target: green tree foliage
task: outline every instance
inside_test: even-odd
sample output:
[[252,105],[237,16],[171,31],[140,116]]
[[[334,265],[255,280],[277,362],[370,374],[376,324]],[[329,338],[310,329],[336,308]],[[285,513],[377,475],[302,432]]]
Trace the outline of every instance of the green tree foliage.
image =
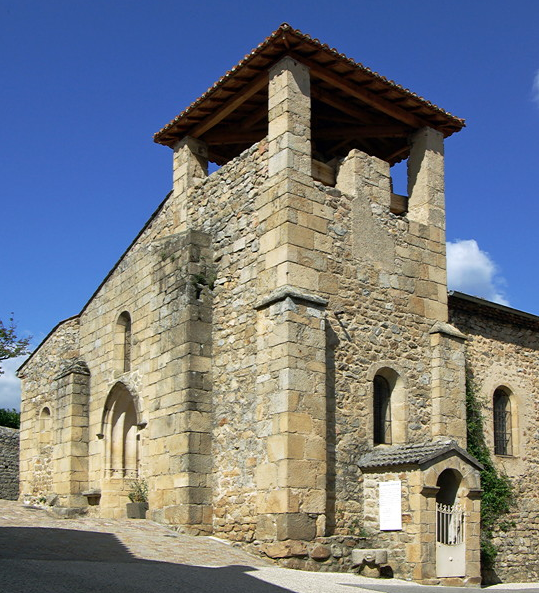
[[0,408],[0,426],[3,426],[11,428],[20,428],[20,413],[13,409],[9,410],[9,409]]
[[[19,356],[24,355],[28,353],[28,346],[31,338],[18,338],[16,334],[16,328],[12,314],[6,326],[0,319],[0,361],[2,361]],[[4,373],[0,365],[0,367],[0,374]]]
[[467,433],[467,449],[483,466],[481,473],[481,484],[483,492],[481,502],[481,563],[484,568],[493,568],[495,562],[497,551],[492,541],[494,529],[506,530],[511,527],[511,522],[501,520],[510,511],[513,498],[512,484],[507,476],[498,472],[493,463],[489,449],[485,441],[481,404],[476,395],[476,389],[471,374],[467,372],[466,389]]

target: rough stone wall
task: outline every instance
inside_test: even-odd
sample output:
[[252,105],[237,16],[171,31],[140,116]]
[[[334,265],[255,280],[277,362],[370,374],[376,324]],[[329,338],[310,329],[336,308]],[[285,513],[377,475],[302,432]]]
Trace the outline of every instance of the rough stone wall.
[[260,244],[258,236],[258,215],[255,204],[267,176],[267,146],[264,140],[221,168],[195,188],[188,206],[192,226],[212,236],[214,285],[212,323],[212,388],[213,410],[212,414],[213,512],[213,527],[216,533],[225,535],[228,539],[249,541],[253,538],[256,524],[255,491],[255,469],[264,457],[261,443],[255,431],[255,425],[260,419],[256,396],[257,375],[256,366],[257,341],[255,304],[258,298],[256,283],[258,254]]
[[[373,445],[372,420],[372,379],[377,370],[386,367],[394,369],[404,381],[406,415],[405,442],[421,442],[431,439],[432,350],[429,332],[436,320],[437,313],[426,315],[427,304],[445,277],[444,234],[442,229],[428,226],[390,212],[389,165],[375,158],[360,153],[353,156],[364,162],[361,174],[368,180],[357,190],[338,175],[337,188],[331,188],[315,182],[315,192],[324,196],[324,207],[332,219],[328,227],[328,236],[332,249],[328,261],[328,271],[321,276],[322,294],[329,296],[328,319],[328,340],[334,349],[328,355],[328,362],[333,368],[328,386],[328,437],[330,452],[334,441],[335,456],[330,458],[329,481],[335,480],[335,504],[334,517],[328,517],[328,524],[333,523],[337,533],[354,532],[356,518],[362,511],[361,473],[354,462]],[[432,277],[438,282],[428,282]]]
[[[410,554],[408,547],[417,540],[416,545],[420,548],[420,508],[417,504],[420,481],[419,471],[409,471],[391,472],[387,471],[383,473],[367,473],[363,476],[364,484],[364,522],[362,526],[365,534],[371,539],[374,548],[388,549],[388,565],[402,578],[412,579],[415,575],[416,563],[421,562],[421,553]],[[379,525],[379,483],[392,481],[399,480],[401,484],[402,518],[403,525],[401,530],[380,532]]]
[[19,430],[0,426],[0,498],[10,500],[17,500],[19,496]]
[[[73,363],[79,355],[79,317],[63,321],[49,335],[39,349],[26,364],[21,377],[22,387],[20,445],[20,489],[22,497],[39,497],[53,492],[53,446],[55,442],[55,430],[59,425],[60,411],[57,405],[56,377]],[[50,409],[50,440],[44,440],[40,435],[40,416],[44,408]]]
[[[508,475],[514,487],[515,501],[512,512],[505,518],[509,529],[498,533],[493,542],[499,549],[496,561],[495,573],[503,581],[531,581],[539,579],[539,495],[537,491],[539,480],[539,470],[536,461],[539,457],[539,402],[535,396],[539,391],[539,378],[537,371],[539,364],[539,333],[533,329],[500,321],[454,308],[451,312],[451,322],[467,335],[466,346],[467,365],[473,379],[478,397],[482,405],[486,437],[493,460],[499,471]],[[516,415],[513,435],[513,456],[494,455],[492,399],[495,389],[502,386],[511,392],[512,415]]]

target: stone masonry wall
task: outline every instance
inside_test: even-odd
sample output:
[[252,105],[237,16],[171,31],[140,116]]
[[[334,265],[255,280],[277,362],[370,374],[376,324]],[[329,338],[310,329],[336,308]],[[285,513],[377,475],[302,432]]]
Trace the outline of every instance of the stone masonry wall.
[[315,190],[325,198],[323,207],[329,212],[328,238],[331,246],[327,272],[321,275],[321,294],[329,297],[328,316],[328,364],[334,368],[328,369],[328,440],[329,456],[328,481],[335,484],[335,503],[328,502],[328,524],[333,525],[336,533],[353,533],[357,528],[357,518],[362,512],[362,475],[354,461],[373,446],[372,419],[372,378],[379,369],[390,367],[401,377],[405,394],[401,442],[422,442],[431,439],[432,350],[429,333],[439,313],[430,313],[426,303],[438,293],[445,277],[445,253],[443,229],[410,220],[408,216],[392,214],[389,209],[390,173],[387,163],[360,153],[355,157],[365,160],[363,172],[364,184],[353,194],[354,189],[346,179],[338,180],[336,189],[315,182]]
[[10,500],[17,500],[19,495],[19,430],[0,426],[0,498]]
[[[40,497],[53,491],[52,481],[53,471],[53,448],[55,441],[55,429],[58,425],[60,414],[57,403],[55,378],[75,361],[79,355],[79,320],[77,316],[60,323],[25,365],[21,374],[23,398],[21,404],[20,459],[20,489],[22,497]],[[44,439],[40,429],[40,416],[45,407],[50,410],[50,424],[49,439]]]
[[[503,581],[533,581],[539,579],[539,494],[537,490],[539,479],[539,433],[537,429],[539,425],[539,377],[537,371],[539,364],[539,335],[536,330],[454,309],[451,312],[451,322],[467,335],[466,348],[467,364],[476,388],[476,393],[482,405],[485,431],[492,458],[499,471],[506,474],[513,484],[515,499],[512,511],[505,519],[507,530],[499,531],[493,542],[498,548],[495,570],[496,575]],[[511,392],[511,411],[514,418],[513,441],[513,456],[494,455],[492,397],[497,387],[505,387]]]
[[261,419],[255,395],[257,382],[256,361],[257,346],[255,305],[258,298],[256,287],[259,244],[258,233],[258,215],[255,204],[267,176],[267,145],[263,140],[214,173],[194,190],[189,203],[189,215],[192,226],[212,236],[214,285],[213,294],[212,349],[213,417],[212,421],[213,505],[213,527],[215,532],[233,540],[252,541],[256,525],[256,507],[255,472],[258,464],[263,462],[264,454],[260,440],[255,431],[255,426]]

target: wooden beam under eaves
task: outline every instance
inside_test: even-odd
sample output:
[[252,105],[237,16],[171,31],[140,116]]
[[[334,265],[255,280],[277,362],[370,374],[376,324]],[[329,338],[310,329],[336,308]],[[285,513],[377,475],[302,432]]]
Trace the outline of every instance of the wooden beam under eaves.
[[210,146],[215,145],[242,144],[253,144],[259,141],[267,135],[267,129],[265,129],[243,131],[237,130],[219,130],[209,132],[203,137],[204,142]]
[[225,118],[251,97],[268,85],[268,72],[263,72],[248,85],[227,101],[215,109],[215,111],[194,127],[187,131],[186,135],[198,138]]
[[313,85],[311,89],[311,97],[320,101],[352,117],[357,121],[368,123],[378,121],[372,115],[361,109],[356,107],[345,101],[338,98],[333,94],[322,89],[318,88]]
[[352,82],[342,78],[338,75],[325,69],[315,62],[307,58],[293,54],[292,57],[309,68],[312,75],[326,82],[343,91],[376,109],[400,121],[417,129],[427,126],[427,122],[397,106],[386,100],[365,88],[359,86]]
[[400,138],[407,137],[410,133],[410,128],[406,126],[393,125],[369,125],[367,126],[346,126],[338,127],[334,126],[321,128],[313,128],[312,133],[314,138],[324,139],[336,139],[377,138]]
[[246,130],[250,128],[268,116],[268,106],[267,101],[259,107],[245,116],[240,125],[241,130]]

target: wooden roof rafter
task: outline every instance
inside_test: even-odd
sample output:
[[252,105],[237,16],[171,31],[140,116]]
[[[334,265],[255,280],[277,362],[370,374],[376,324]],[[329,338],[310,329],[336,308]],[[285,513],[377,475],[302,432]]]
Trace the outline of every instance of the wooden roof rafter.
[[268,77],[267,72],[263,72],[251,82],[248,86],[244,88],[241,94],[235,95],[216,112],[215,112],[189,131],[189,135],[195,138],[199,137],[212,127],[224,119],[228,115],[244,103],[252,96],[263,88],[268,85]]
[[313,136],[319,136],[325,139],[352,138],[352,139],[367,138],[406,138],[410,133],[410,127],[399,125],[382,125],[360,126],[356,125],[354,126],[333,126],[325,128],[318,127],[316,130],[313,130]]
[[337,88],[344,91],[352,96],[369,105],[396,119],[414,127],[419,128],[426,126],[427,122],[424,121],[395,105],[393,105],[384,99],[377,96],[371,91],[358,87],[353,83],[348,80],[344,80],[339,76],[323,69],[311,60],[296,58],[310,68],[311,74],[331,84]]

